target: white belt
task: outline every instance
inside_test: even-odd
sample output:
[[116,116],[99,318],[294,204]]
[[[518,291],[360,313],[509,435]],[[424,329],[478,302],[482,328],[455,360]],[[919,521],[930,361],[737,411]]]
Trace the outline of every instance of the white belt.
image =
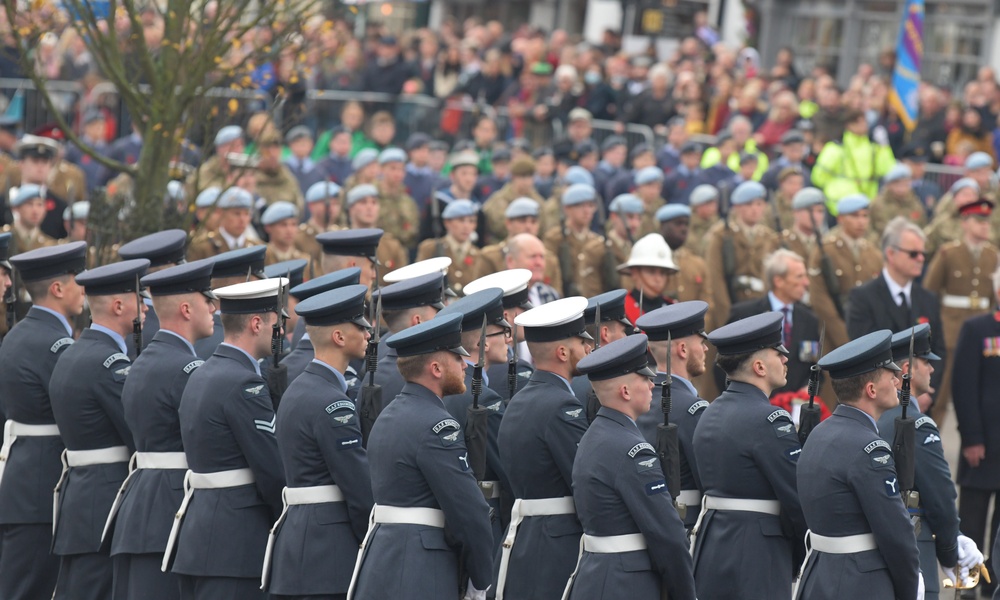
[[802,581],[802,576],[811,555],[815,551],[830,554],[850,554],[879,549],[873,533],[869,533],[838,537],[822,536],[807,530],[805,538],[805,544],[807,552],[795,584],[793,592],[793,599],[799,600],[799,587]]
[[352,600],[360,570],[365,557],[366,548],[370,540],[375,524],[403,524],[420,525],[439,528],[445,528],[445,517],[443,511],[436,509],[420,507],[405,507],[381,506],[376,504],[370,515],[369,526],[360,548],[347,595],[347,600]]
[[74,468],[97,465],[121,463],[126,463],[130,460],[127,446],[116,446],[105,448],[73,451],[65,449],[61,456],[63,467],[60,477],[53,491],[53,535],[55,535],[58,521],[59,509],[59,497],[62,485],[70,468]]
[[690,549],[693,556],[696,541],[702,521],[708,510],[727,511],[741,511],[763,513],[778,516],[782,510],[779,500],[744,499],[740,498],[727,498],[703,495],[701,499],[702,508],[691,532],[691,544]]
[[582,559],[584,552],[599,554],[611,554],[647,550],[647,545],[644,536],[640,533],[612,536],[593,536],[585,534],[581,537],[579,554],[577,563],[567,582],[561,600],[568,600],[570,596]]
[[509,565],[510,556],[516,537],[517,530],[519,525],[525,517],[545,516],[569,514],[575,514],[575,505],[571,496],[556,498],[530,499],[516,498],[511,513],[511,520],[501,550],[501,558],[497,583],[496,600],[503,600],[506,576]]
[[4,426],[2,447],[0,445],[0,481],[2,481],[3,473],[8,459],[10,455],[11,448],[18,437],[53,437],[61,435],[56,424],[33,425],[25,424],[11,420],[7,420]]
[[220,489],[243,486],[255,483],[254,473],[248,468],[244,468],[210,473],[196,473],[190,470],[186,472],[184,479],[184,496],[181,504],[174,518],[161,565],[161,571],[167,572],[172,561],[174,547],[178,537],[181,524],[195,489]]
[[763,292],[766,288],[764,282],[760,279],[756,277],[743,275],[736,278],[737,283],[750,288],[753,292]]
[[701,503],[702,495],[700,491],[695,489],[691,489],[687,490],[681,490],[678,495],[677,500],[678,504],[683,504],[688,507],[699,506]]
[[990,298],[975,296],[961,296],[949,294],[944,294],[942,298],[942,305],[949,308],[977,310],[985,310],[990,308]]
[[344,496],[338,485],[324,485],[320,486],[283,488],[282,493],[283,509],[279,517],[272,527],[269,533],[262,570],[261,581],[261,589],[266,590],[268,584],[274,546],[277,534],[287,514],[289,506],[343,502]]
[[119,510],[127,485],[137,470],[144,469],[176,470],[187,469],[186,455],[182,452],[135,452],[130,461],[129,474],[120,486],[108,515],[101,537],[103,543],[108,534]]

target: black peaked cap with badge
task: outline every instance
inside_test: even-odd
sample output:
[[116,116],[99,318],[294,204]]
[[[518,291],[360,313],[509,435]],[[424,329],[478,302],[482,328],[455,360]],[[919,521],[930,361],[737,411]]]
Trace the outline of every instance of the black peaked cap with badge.
[[323,292],[310,297],[296,306],[295,311],[305,321],[307,326],[328,326],[351,322],[363,328],[371,328],[370,324],[365,317],[365,299],[368,289],[366,285],[354,284]]
[[307,282],[295,286],[290,289],[289,294],[301,302],[316,295],[343,287],[360,283],[361,268],[351,267],[336,271],[314,278]]
[[443,281],[444,275],[439,272],[433,272],[394,283],[374,291],[372,295],[372,301],[375,302],[381,299],[383,311],[403,310],[425,306],[433,307],[439,310],[443,309],[442,294]]
[[[76,278],[76,282],[84,287],[86,296],[97,296],[134,293],[138,291],[143,292],[140,281],[149,266],[150,261],[146,259],[134,259],[93,268],[80,273]],[[137,290],[137,284],[141,287]]]
[[374,257],[379,243],[384,233],[382,229],[373,228],[369,229],[339,230],[322,233],[316,236],[316,241],[320,243],[324,253],[332,255],[349,256]]
[[706,338],[717,348],[719,354],[724,356],[746,354],[769,348],[773,348],[782,353],[787,355],[788,351],[782,344],[782,314],[775,312],[768,312],[742,319],[726,325],[711,332]]
[[710,306],[704,301],[694,300],[664,306],[644,314],[637,319],[636,326],[647,335],[649,340],[656,341],[676,340],[693,335],[699,335],[706,338],[705,330],[705,316]]
[[438,317],[456,314],[463,316],[462,327],[463,332],[481,330],[484,314],[488,324],[509,328],[510,324],[504,319],[502,302],[503,292],[497,288],[489,288],[466,296],[450,304],[439,313]]
[[308,265],[308,260],[304,259],[293,259],[291,260],[279,262],[265,267],[264,272],[267,278],[286,277],[289,279],[289,286],[294,288],[304,282],[304,273],[305,269]]
[[942,359],[931,350],[931,329],[929,324],[923,323],[912,328],[908,328],[893,335],[891,339],[893,361],[897,363],[910,360],[910,348],[911,330],[913,334],[913,357],[936,361]]
[[415,356],[442,351],[449,351],[467,358],[470,354],[461,346],[462,328],[462,315],[454,314],[441,317],[437,317],[414,326],[393,335],[387,341],[388,346],[396,350],[399,357]]
[[631,332],[633,328],[632,323],[627,319],[625,311],[625,299],[628,293],[625,289],[618,289],[603,293],[588,299],[588,305],[584,312],[584,317],[587,325],[594,324],[596,316],[597,306],[600,305],[601,322],[617,321],[625,325],[626,329]]
[[211,259],[214,263],[213,278],[221,278],[252,275],[262,279],[266,277],[264,270],[265,255],[267,246],[258,245],[230,251],[221,254]]
[[586,331],[586,322],[584,318],[584,312],[587,307],[587,299],[579,296],[556,300],[531,309],[515,317],[515,323],[524,328],[525,342],[552,342],[577,337],[592,341],[593,339]]
[[212,291],[212,279],[214,263],[211,259],[204,259],[193,262],[177,265],[142,277],[139,283],[146,288],[152,296],[164,296],[200,293],[210,299],[218,299]]
[[14,270],[13,269],[9,261],[9,247],[12,237],[12,233],[9,232],[5,233],[0,233],[0,265],[10,271]]
[[179,229],[169,229],[138,238],[121,246],[118,251],[119,256],[124,260],[128,260],[144,258],[150,260],[150,268],[171,264],[180,264],[185,262],[185,248],[187,240],[187,233]]
[[577,368],[592,381],[608,380],[634,373],[651,378],[655,377],[655,373],[649,368],[647,351],[648,339],[644,334],[636,334],[611,342],[592,352],[580,360]]
[[821,368],[828,371],[832,379],[844,379],[860,375],[883,368],[895,371],[901,370],[893,361],[892,334],[890,330],[879,330],[853,340],[822,357],[818,363]]
[[86,266],[87,243],[80,241],[65,244],[40,248],[10,257],[9,261],[17,270],[22,280],[26,282],[43,280],[67,274],[78,274],[84,271]]

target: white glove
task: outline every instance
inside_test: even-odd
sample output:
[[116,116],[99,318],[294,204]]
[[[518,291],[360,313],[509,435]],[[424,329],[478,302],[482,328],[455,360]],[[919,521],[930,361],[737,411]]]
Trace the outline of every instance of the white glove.
[[888,135],[886,129],[881,125],[874,128],[872,132],[872,139],[876,144],[884,146],[889,145]]
[[463,600],[486,600],[486,596],[487,590],[492,586],[488,586],[486,590],[481,591],[476,589],[473,585],[471,579],[467,582],[467,590],[464,596],[463,595]]
[[925,586],[924,579],[922,573],[918,571],[918,588],[917,593],[916,600],[924,600],[925,594]]
[[[950,568],[944,568],[943,571],[947,578],[951,579],[955,584],[956,587],[960,587],[964,589],[969,589],[972,585],[972,581],[969,575],[969,569],[956,564],[956,567]],[[958,569],[958,576],[956,576],[956,569]]]
[[958,564],[967,571],[978,565],[983,564],[984,556],[979,550],[975,542],[966,536],[960,534],[957,539],[958,547]]

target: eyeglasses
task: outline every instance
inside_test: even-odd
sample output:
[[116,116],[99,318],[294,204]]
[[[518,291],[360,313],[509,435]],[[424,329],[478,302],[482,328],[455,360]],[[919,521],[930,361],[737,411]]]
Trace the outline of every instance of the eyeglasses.
[[492,333],[486,335],[485,337],[488,338],[500,336],[504,336],[505,338],[509,338],[512,332],[511,328],[503,328],[503,330]]
[[919,258],[926,258],[927,254],[926,252],[919,250],[909,250],[901,248],[897,246],[892,246],[895,250],[904,254],[908,255],[911,259],[916,260]]

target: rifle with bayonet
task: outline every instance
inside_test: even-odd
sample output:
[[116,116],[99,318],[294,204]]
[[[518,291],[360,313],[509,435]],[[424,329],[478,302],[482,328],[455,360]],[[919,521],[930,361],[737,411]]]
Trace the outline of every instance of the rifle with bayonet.
[[[592,384],[588,391],[586,401],[586,413],[589,423],[593,422],[600,407],[600,403]],[[595,322],[594,345],[594,351],[600,349],[601,345],[601,332],[602,328],[601,321],[600,305],[598,302],[595,307]]]
[[907,414],[911,400],[911,375],[913,368],[915,327],[911,327],[911,333],[909,347],[909,363],[907,371],[902,377],[902,384],[899,396],[901,408],[901,416],[895,418],[894,425],[895,429],[892,449],[899,489],[904,502],[914,521],[915,532],[919,533],[920,522],[916,514],[919,504],[919,492],[914,490],[915,463],[915,419]]
[[732,208],[729,201],[728,186],[723,186],[726,193],[720,194],[725,200],[726,207],[724,225],[720,234],[722,237],[722,257],[724,278],[730,300],[733,304],[737,302],[736,294],[738,287],[736,284],[736,271],[737,263],[730,215]]
[[571,234],[567,226],[565,212],[560,206],[560,228],[563,238],[559,246],[557,256],[562,277],[563,291],[563,297],[580,296],[578,287],[574,280],[575,271],[573,265],[572,252],[570,246]]
[[836,310],[841,318],[845,318],[845,313],[841,301],[841,297],[840,282],[837,276],[831,260],[825,252],[821,232],[810,209],[810,219],[816,240],[816,244],[819,255],[821,276]]
[[517,325],[514,324],[512,334],[512,351],[508,363],[507,381],[509,394],[507,400],[510,401],[517,391],[517,373],[518,351],[518,346]]
[[[818,364],[819,356],[817,356],[817,362],[810,367],[810,372],[808,386],[809,402],[800,407],[798,436],[801,446],[804,446],[812,430],[819,424],[821,415],[819,406],[815,405],[815,398],[818,394],[818,389],[820,381],[821,370]],[[819,350],[820,355],[822,352],[825,334],[825,327],[820,331]]]
[[142,310],[143,300],[141,294],[139,275],[136,273],[135,280],[136,315],[133,321],[133,340],[135,348],[135,357],[138,358],[142,349]]
[[669,417],[672,406],[672,355],[672,334],[668,331],[666,350],[666,370],[665,377],[661,385],[661,409],[663,413],[663,423],[657,425],[657,451],[668,490],[681,519],[685,519],[687,507],[676,502],[680,491],[680,473],[678,427],[676,423],[671,423]]
[[781,248],[788,249],[787,244],[783,235],[783,229],[777,202],[772,192],[768,189],[767,194],[767,202],[773,214],[773,226],[776,234],[777,234]]
[[378,358],[378,347],[380,340],[380,323],[382,312],[381,292],[376,299],[377,287],[377,276],[373,282],[372,300],[369,305],[371,314],[372,333],[365,354],[365,373],[360,375],[363,379],[367,374],[367,382],[363,386],[360,392],[359,410],[364,443],[365,447],[372,428],[383,406],[382,389],[381,385],[375,383],[374,378],[377,370]]
[[492,485],[487,489],[486,480],[488,428],[489,410],[479,405],[479,399],[483,390],[483,370],[485,366],[485,353],[487,318],[484,314],[480,333],[478,351],[478,359],[474,366],[471,387],[472,405],[467,408],[467,413],[465,431],[465,438],[468,455],[468,464],[487,499],[492,498]]
[[279,286],[277,298],[276,313],[277,319],[272,327],[271,348],[272,362],[268,370],[268,387],[275,411],[277,411],[281,398],[288,386],[287,365],[279,364],[284,347],[284,328],[286,315],[285,310],[286,300],[285,296],[288,279],[279,277]]
[[9,333],[15,324],[15,318],[17,294],[17,278],[15,273],[11,270],[9,274],[11,281],[11,286],[6,292],[3,297],[6,313],[6,331]]

